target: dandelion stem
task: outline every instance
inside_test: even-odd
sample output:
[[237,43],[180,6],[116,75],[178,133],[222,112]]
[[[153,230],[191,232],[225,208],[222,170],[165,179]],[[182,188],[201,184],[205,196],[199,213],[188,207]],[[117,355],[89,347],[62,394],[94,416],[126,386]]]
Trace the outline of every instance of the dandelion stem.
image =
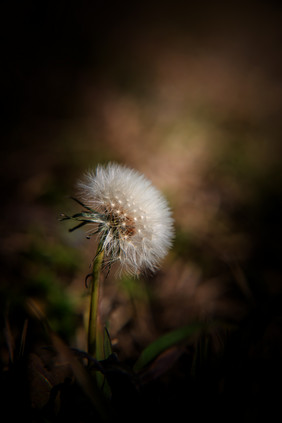
[[102,352],[101,349],[103,349],[103,329],[102,325],[99,307],[100,287],[100,279],[101,271],[104,255],[104,250],[98,247],[98,251],[93,264],[92,277],[90,300],[89,324],[88,331],[88,353],[92,356],[96,357],[98,360],[101,359]]

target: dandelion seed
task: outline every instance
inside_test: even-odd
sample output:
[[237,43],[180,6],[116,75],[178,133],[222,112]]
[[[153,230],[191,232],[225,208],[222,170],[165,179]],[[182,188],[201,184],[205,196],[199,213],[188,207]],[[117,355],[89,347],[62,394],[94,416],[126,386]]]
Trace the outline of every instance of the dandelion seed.
[[166,255],[171,245],[174,231],[171,211],[166,201],[160,192],[141,174],[136,171],[114,163],[110,163],[104,167],[99,165],[95,172],[88,172],[78,185],[80,204],[84,204],[88,212],[82,213],[84,220],[95,225],[95,230],[91,230],[92,234],[97,234],[100,238],[100,244],[104,250],[108,265],[118,261],[121,271],[133,274],[139,274],[147,269],[154,271],[158,268],[161,261]]

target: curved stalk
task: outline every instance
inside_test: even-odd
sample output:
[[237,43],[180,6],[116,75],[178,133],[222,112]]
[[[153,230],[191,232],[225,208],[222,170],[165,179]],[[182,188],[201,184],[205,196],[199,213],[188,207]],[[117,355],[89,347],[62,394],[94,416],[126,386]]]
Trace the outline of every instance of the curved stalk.
[[103,354],[103,330],[100,313],[99,307],[100,297],[100,279],[101,271],[104,255],[104,250],[99,248],[93,264],[92,277],[91,287],[90,302],[89,322],[88,331],[88,353],[98,359],[101,359],[101,355]]

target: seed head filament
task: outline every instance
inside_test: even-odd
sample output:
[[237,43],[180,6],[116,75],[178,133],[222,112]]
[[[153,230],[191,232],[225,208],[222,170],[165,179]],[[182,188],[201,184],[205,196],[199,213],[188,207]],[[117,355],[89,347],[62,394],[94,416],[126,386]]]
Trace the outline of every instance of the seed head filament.
[[112,209],[107,209],[106,208],[105,213],[107,217],[107,220],[109,227],[118,238],[122,238],[126,239],[135,235],[136,233],[135,223],[133,218],[127,215],[124,211],[119,209],[115,211],[112,207]]
[[62,220],[72,219],[78,223],[71,231],[79,228],[89,223],[93,227],[92,232],[88,232],[87,239],[96,234],[100,246],[104,251],[104,263],[109,268],[112,263],[118,262],[120,271],[133,275],[138,275],[146,270],[155,271],[159,268],[161,262],[171,247],[174,234],[173,219],[171,210],[166,200],[145,176],[134,170],[115,163],[109,163],[105,165],[98,165],[95,171],[89,170],[77,184],[79,199],[74,201],[84,207],[83,211],[72,216],[62,215]]

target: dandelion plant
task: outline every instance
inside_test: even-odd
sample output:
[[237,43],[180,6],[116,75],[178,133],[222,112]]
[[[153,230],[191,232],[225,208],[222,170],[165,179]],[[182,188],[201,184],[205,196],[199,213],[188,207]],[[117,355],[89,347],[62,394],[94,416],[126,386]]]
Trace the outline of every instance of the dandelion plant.
[[172,243],[173,231],[173,219],[167,202],[160,192],[143,175],[136,171],[114,163],[110,163],[106,166],[98,166],[96,170],[86,173],[83,179],[78,182],[78,192],[79,198],[77,202],[84,207],[83,211],[72,216],[62,215],[62,220],[72,219],[78,223],[71,231],[87,224],[91,227],[87,236],[98,235],[98,247],[93,266],[88,335],[88,352],[98,357],[101,346],[98,341],[101,336],[102,329],[99,312],[99,285],[101,269],[106,268],[110,271],[112,264],[117,264],[121,273],[127,273],[133,275],[137,275],[148,270],[154,272],[159,266],[161,261],[166,255]]

